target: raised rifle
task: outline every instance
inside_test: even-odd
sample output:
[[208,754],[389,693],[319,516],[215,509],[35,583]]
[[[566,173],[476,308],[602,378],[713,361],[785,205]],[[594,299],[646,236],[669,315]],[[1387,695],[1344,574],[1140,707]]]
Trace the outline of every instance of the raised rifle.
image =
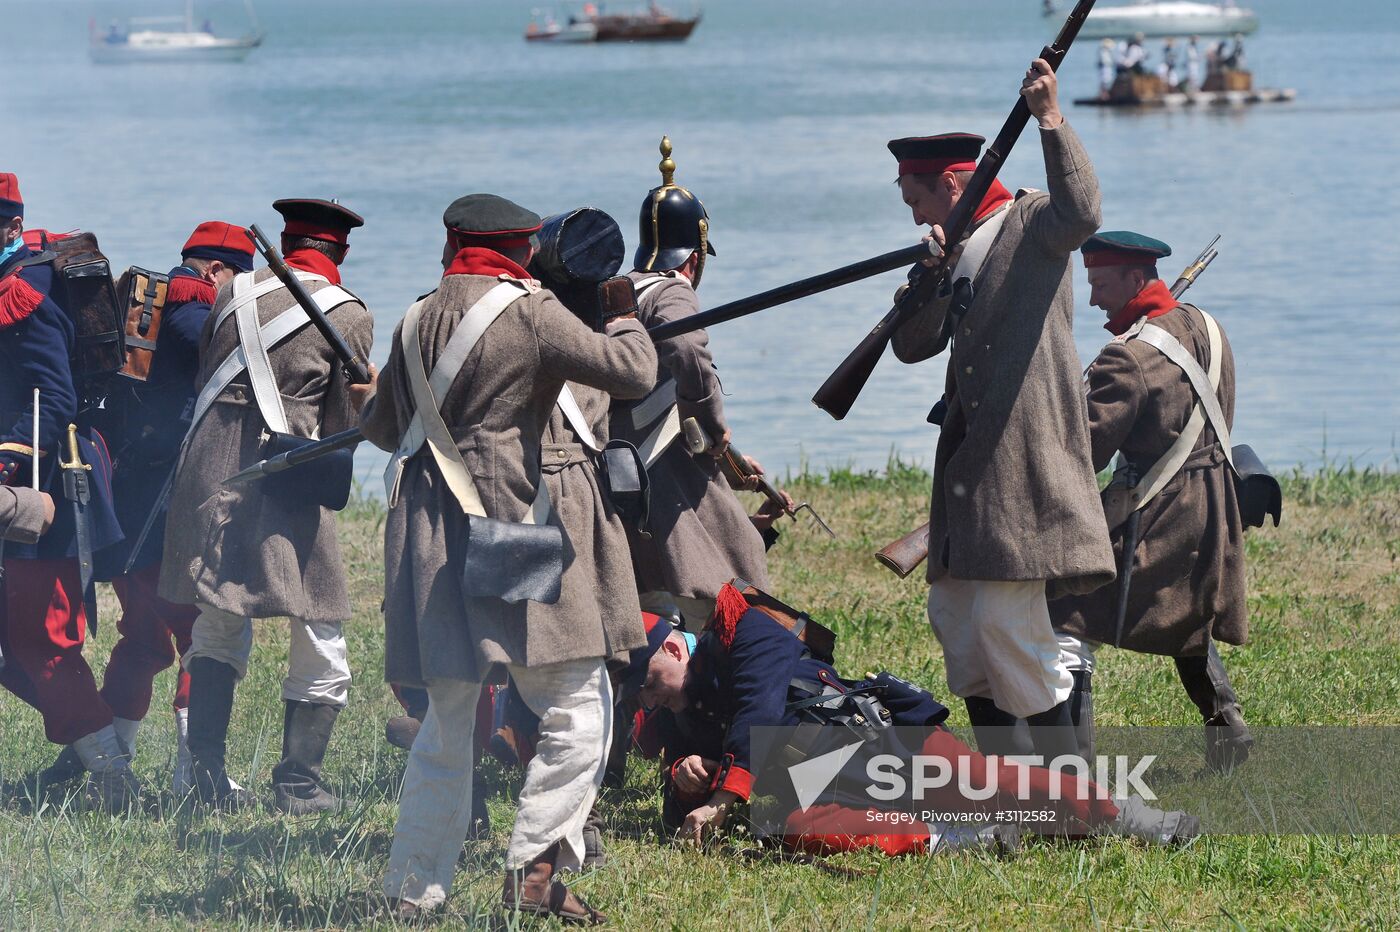
[[[927,305],[949,280],[953,267],[954,246],[961,243],[973,219],[974,211],[982,202],[1031,115],[1026,99],[1019,96],[1017,102],[992,144],[987,148],[944,225],[946,248],[931,267],[916,266],[910,285],[893,307],[845,359],[813,396],[814,403],[838,420],[846,417],[896,331]],[[1042,49],[1039,56],[1055,71],[1059,67],[1096,0],[1079,0],[1053,42]]]
[[[729,443],[718,456],[721,469],[734,484],[741,485],[749,484],[780,509],[782,513],[796,522],[798,513],[805,510],[810,513],[816,523],[829,537],[836,538],[835,533],[807,501],[789,508],[786,497],[763,475],[750,468],[746,457]],[[681,425],[688,448],[693,455],[712,453],[716,444],[706,433],[695,418],[686,418]]]
[[371,380],[366,361],[353,351],[332,324],[292,269],[287,264],[277,249],[255,224],[250,227],[256,247],[267,262],[268,266],[310,318],[311,322],[327,341],[341,362],[346,379],[353,384],[368,384]]
[[[876,560],[904,579],[927,558],[930,526],[927,522],[921,526],[876,552]],[[1221,238],[1218,234],[1184,270],[1170,289],[1174,298],[1179,298],[1218,255],[1218,251],[1214,248]],[[1118,630],[1121,636],[1122,617],[1126,604],[1126,584],[1120,590]],[[1131,534],[1134,551],[1137,537],[1137,522],[1128,524],[1125,539]],[[1130,567],[1125,577],[1120,570],[1120,578],[1131,577]]]

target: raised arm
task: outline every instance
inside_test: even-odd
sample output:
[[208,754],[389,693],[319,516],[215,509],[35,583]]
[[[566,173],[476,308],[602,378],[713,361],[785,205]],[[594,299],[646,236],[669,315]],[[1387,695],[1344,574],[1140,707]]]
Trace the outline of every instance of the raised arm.
[[552,295],[546,292],[537,296],[530,313],[541,363],[551,376],[600,389],[615,398],[634,399],[644,397],[655,384],[656,355],[652,342],[636,319],[618,319],[609,324],[605,333],[596,333],[569,311]]
[[1026,231],[1028,236],[1046,253],[1055,256],[1068,256],[1080,247],[1099,227],[1101,222],[1099,185],[1091,163],[1077,135],[1067,122],[1061,122],[1057,127],[1039,129],[1047,174],[1048,197],[1037,197],[1027,203]]

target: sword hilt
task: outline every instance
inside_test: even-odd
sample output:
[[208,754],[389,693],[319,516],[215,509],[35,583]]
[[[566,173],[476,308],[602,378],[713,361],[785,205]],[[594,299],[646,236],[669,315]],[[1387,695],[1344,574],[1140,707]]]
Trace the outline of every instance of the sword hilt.
[[82,462],[77,435],[78,428],[75,424],[69,423],[67,431],[67,451],[70,458],[67,462],[60,459],[59,467],[66,470],[82,470],[91,471],[91,465]]

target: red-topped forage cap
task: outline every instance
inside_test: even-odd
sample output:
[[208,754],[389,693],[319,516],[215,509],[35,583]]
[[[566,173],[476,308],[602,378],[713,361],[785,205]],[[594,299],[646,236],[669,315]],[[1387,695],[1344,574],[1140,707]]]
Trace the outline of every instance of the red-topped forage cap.
[[12,173],[6,173],[0,172],[0,219],[22,218],[24,214],[24,206],[19,187],[17,176]]
[[490,194],[479,193],[461,197],[450,204],[443,214],[444,226],[461,240],[494,248],[519,248],[529,244],[543,224],[539,215],[505,198]]
[[348,234],[350,230],[364,225],[364,218],[333,200],[290,198],[275,201],[272,206],[285,218],[284,235],[305,237],[344,245],[348,245]]
[[627,666],[621,676],[617,687],[615,701],[620,703],[637,695],[644,686],[651,659],[661,647],[672,632],[676,630],[667,619],[643,611],[642,616],[644,625],[647,631],[647,644],[630,652]]
[[251,234],[243,227],[219,221],[207,221],[198,225],[184,245],[181,252],[182,258],[189,259],[194,258],[220,261],[225,265],[243,272],[252,271],[255,251]]
[[898,175],[940,174],[946,171],[971,171],[975,169],[985,138],[979,135],[967,133],[949,133],[934,136],[901,138],[889,141],[886,146],[898,161]]

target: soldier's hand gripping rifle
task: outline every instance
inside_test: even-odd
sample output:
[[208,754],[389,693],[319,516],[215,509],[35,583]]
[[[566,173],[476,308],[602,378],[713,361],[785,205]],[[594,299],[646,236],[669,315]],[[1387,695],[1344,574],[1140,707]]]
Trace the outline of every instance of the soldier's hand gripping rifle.
[[[788,498],[761,473],[755,471],[749,466],[747,458],[732,444],[727,444],[719,455],[720,467],[732,484],[738,487],[752,486],[785,514],[796,522],[798,513],[805,510],[810,513],[815,522],[829,537],[836,538],[835,533],[807,501],[790,507]],[[695,418],[686,418],[681,425],[687,446],[693,455],[714,454],[716,443],[708,436]]]
[[[944,225],[945,250],[933,266],[916,268],[912,283],[892,308],[831,375],[813,397],[813,402],[838,420],[845,418],[895,333],[939,293],[953,272],[952,258],[972,222],[975,209],[981,204],[1004,162],[1031,116],[1026,99],[1019,96],[1017,102],[992,144],[987,148]],[[1096,0],[1079,0],[1052,44],[1044,47],[1039,56],[1054,70],[1058,69]]]
[[346,378],[352,384],[369,384],[371,378],[366,361],[354,352],[332,324],[292,269],[288,266],[278,250],[254,223],[250,228],[256,247],[267,262],[270,269],[310,318],[311,322],[326,340],[340,361]]
[[[878,561],[903,579],[928,557],[928,541],[930,526],[928,522],[880,550],[874,555]],[[1218,251],[1214,248],[1221,238],[1218,234],[1183,271],[1170,289],[1172,296],[1178,300],[1218,255]],[[1134,550],[1136,543],[1136,521],[1127,525],[1125,537],[1131,536]],[[1118,627],[1121,633],[1121,620]]]

